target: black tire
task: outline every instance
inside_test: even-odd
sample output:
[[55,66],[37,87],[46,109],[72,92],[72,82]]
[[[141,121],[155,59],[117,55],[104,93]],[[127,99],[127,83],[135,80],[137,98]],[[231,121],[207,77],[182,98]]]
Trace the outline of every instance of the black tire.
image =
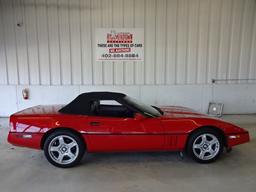
[[[68,168],[73,167],[79,164],[85,152],[85,145],[83,140],[76,134],[70,131],[64,130],[60,130],[54,132],[47,137],[45,141],[43,149],[44,149],[44,153],[47,160],[53,165],[57,167],[64,168]],[[57,161],[58,157],[57,153],[58,154],[61,154],[63,162],[61,163]],[[50,150],[51,146],[53,148],[59,149],[55,151]],[[61,146],[61,144],[60,139],[63,138],[64,142]],[[71,144],[75,145],[72,147],[66,147]],[[70,158],[68,154],[73,154],[72,158]],[[58,146],[53,146],[55,145],[56,142]],[[65,163],[64,164],[65,158],[67,159]],[[61,149],[64,149],[65,147],[65,152]],[[69,143],[67,142],[72,141]]]
[[[214,129],[208,128],[202,128],[197,131],[193,133],[190,136],[187,145],[187,151],[190,156],[191,157],[196,161],[200,163],[210,163],[215,161],[219,158],[223,151],[223,148],[224,144],[222,136],[216,131]],[[209,138],[217,138],[216,143],[215,145],[210,145],[210,143],[205,143],[206,145],[200,142],[200,138],[201,139],[203,143],[203,139],[201,138],[205,137],[206,135],[207,141],[207,142],[211,142],[207,140],[209,140]],[[200,155],[203,150],[204,154],[204,157],[200,159]],[[207,151],[216,151],[211,153]],[[210,149],[215,148],[212,150]],[[215,140],[211,140],[213,141],[215,141]],[[199,144],[196,143],[199,142]],[[206,155],[209,154],[208,156]]]

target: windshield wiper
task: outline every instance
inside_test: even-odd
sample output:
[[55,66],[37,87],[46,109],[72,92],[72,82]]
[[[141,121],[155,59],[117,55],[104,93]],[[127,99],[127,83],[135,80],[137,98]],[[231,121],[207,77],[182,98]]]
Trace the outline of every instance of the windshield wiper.
[[153,117],[154,119],[155,116],[149,113],[145,112],[143,112],[143,114],[149,117]]
[[162,116],[164,113],[159,107],[153,106],[151,107],[155,108]]

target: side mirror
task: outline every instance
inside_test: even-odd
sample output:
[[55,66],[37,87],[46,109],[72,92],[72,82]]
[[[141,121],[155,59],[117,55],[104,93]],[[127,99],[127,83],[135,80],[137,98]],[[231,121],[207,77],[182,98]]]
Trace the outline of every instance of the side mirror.
[[145,119],[146,117],[140,113],[135,113],[134,119],[139,120]]

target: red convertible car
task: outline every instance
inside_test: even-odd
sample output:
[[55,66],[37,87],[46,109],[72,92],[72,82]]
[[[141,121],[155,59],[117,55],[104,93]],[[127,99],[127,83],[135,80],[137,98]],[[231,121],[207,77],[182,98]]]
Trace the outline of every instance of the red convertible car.
[[10,120],[10,129],[8,137],[8,142],[14,145],[38,149],[43,149],[47,160],[54,165],[60,167],[71,167],[78,164],[83,156],[85,151],[90,152],[115,152],[138,151],[186,151],[192,158],[201,163],[207,163],[215,161],[221,154],[224,148],[230,149],[234,146],[240,144],[245,143],[249,141],[249,135],[247,131],[237,126],[221,120],[213,118],[184,107],[168,106],[159,108],[155,106],[148,106],[122,93],[106,92],[91,92],[81,94],[70,103],[65,106],[58,105],[44,106],[37,106],[29,108],[11,115]]

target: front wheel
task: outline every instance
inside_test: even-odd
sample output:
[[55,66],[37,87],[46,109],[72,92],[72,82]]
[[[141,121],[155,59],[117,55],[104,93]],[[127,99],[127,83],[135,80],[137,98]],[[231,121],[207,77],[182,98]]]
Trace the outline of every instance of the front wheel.
[[55,166],[59,167],[64,168],[72,167],[78,164],[82,158],[85,151],[84,143],[80,137],[73,133],[68,131],[56,131],[47,137],[44,146],[44,152],[46,157],[49,162]]
[[193,159],[200,163],[209,163],[214,161],[217,160],[223,151],[223,141],[221,137],[218,132],[214,131],[215,130],[204,128],[206,129],[201,129],[190,136],[188,143],[188,152]]

